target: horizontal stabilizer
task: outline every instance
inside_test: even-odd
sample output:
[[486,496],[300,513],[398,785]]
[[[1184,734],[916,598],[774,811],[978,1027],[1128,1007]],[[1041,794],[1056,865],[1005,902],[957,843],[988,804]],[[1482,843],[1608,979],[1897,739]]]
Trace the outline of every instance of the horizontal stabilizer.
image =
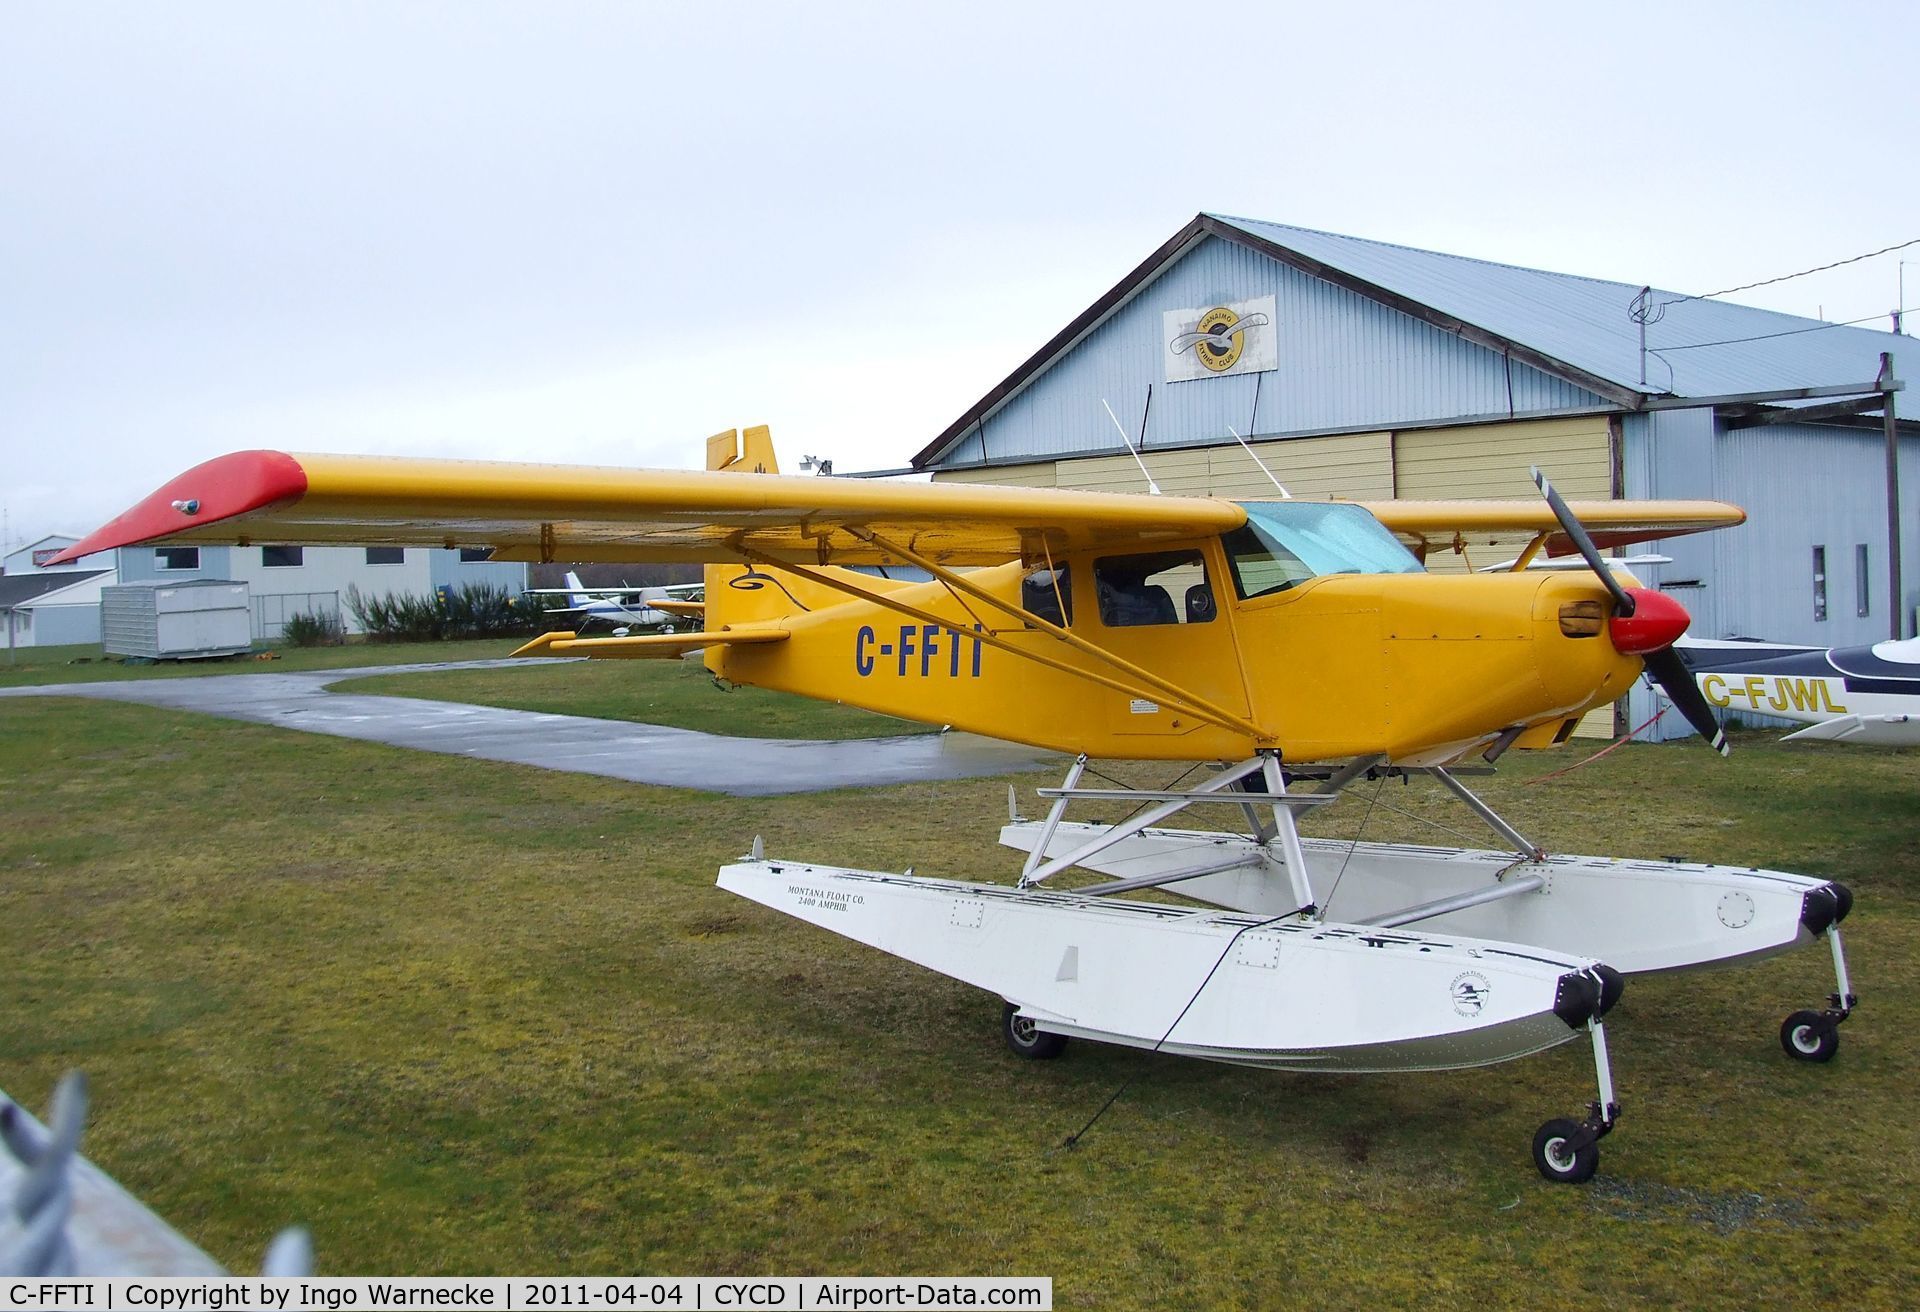
[[718,631],[602,638],[581,638],[574,632],[558,631],[542,634],[512,653],[513,657],[566,656],[599,659],[653,659],[676,658],[689,652],[717,646],[772,643],[786,640],[789,635],[786,629],[770,625]]

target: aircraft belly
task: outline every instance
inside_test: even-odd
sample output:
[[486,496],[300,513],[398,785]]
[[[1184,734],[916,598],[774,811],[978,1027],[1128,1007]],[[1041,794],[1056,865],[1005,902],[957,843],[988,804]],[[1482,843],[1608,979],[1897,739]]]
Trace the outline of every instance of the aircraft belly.
[[1478,1066],[1525,1055],[1583,1034],[1553,1014],[1564,976],[1592,967],[1592,960],[1507,944],[1405,931],[1372,931],[1338,923],[1265,922],[1237,913],[768,860],[728,865],[718,875],[722,888],[1007,998],[1049,1031],[1236,1063],[1304,1070],[1419,1070]]

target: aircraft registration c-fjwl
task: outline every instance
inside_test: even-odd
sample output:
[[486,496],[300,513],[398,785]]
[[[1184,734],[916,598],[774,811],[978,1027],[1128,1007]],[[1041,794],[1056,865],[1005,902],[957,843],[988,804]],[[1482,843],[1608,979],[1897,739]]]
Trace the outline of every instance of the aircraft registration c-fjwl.
[[1782,739],[1905,747],[1920,746],[1920,637],[1847,648],[1816,648],[1743,641],[1687,641],[1677,648],[1710,704],[1724,709],[1779,717],[1808,725]]
[[[1240,1064],[1303,1071],[1435,1070],[1489,1065],[1588,1037],[1599,1091],[1583,1119],[1549,1119],[1533,1139],[1534,1164],[1548,1180],[1586,1180],[1618,1115],[1602,1021],[1630,974],[1734,963],[1826,938],[1838,981],[1826,1007],[1789,1015],[1780,1036],[1791,1056],[1826,1061],[1854,1003],[1838,928],[1853,900],[1841,884],[1764,869],[1546,854],[1460,782],[1510,749],[1552,745],[1648,672],[1720,751],[1725,739],[1673,646],[1688,621],[1679,604],[1603,567],[1598,549],[1739,524],[1739,509],[1714,502],[1563,502],[1539,474],[1542,502],[1260,502],[778,475],[766,428],[709,438],[706,473],[241,452],[193,468],[65,553],[68,558],[139,542],[489,546],[498,560],[705,563],[703,631],[593,638],[549,633],[522,650],[603,658],[675,656],[698,649],[715,676],[1068,752],[1075,758],[1040,819],[1011,818],[1000,841],[1026,855],[1017,883],[960,882],[770,858],[760,848],[718,872],[720,887],[1001,996],[1005,1039],[1016,1054],[1045,1059],[1075,1036]],[[1295,820],[1366,778],[1429,774],[1493,830],[1505,851],[1304,839]],[[1428,574],[1424,547],[1493,532],[1526,536],[1529,544],[1505,574]],[[1203,783],[1157,791],[1084,786],[1091,758],[1213,763]],[[1181,810],[1223,806],[1243,832],[1166,828]],[[1118,825],[1068,821],[1071,803],[1138,802]],[[1538,555],[1578,552],[1587,572],[1528,570]],[[1047,881],[1076,866],[1107,881],[1068,892]],[[1143,888],[1180,893],[1189,905],[1126,899]]]

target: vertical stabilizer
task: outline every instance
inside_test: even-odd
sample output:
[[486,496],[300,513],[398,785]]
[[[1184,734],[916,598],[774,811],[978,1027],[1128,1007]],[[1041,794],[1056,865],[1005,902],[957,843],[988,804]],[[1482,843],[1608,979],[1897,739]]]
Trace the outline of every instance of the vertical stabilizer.
[[749,473],[778,473],[769,427],[761,425],[743,430],[731,430],[707,438],[707,468],[711,471],[726,471]]
[[[792,608],[782,590],[755,579],[736,585],[736,581],[754,572],[746,567],[709,565],[704,570],[706,608],[703,626],[712,631],[786,612]],[[717,434],[707,438],[707,470],[752,474],[778,473],[769,427],[761,425]],[[724,677],[725,647],[708,648],[704,659],[709,670]]]

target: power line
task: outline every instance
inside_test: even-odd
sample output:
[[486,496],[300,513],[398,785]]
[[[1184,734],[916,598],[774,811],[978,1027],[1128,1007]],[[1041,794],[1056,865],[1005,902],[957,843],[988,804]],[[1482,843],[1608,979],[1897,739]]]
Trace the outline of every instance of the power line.
[[1682,297],[1664,302],[1664,306],[1692,300],[1713,298],[1782,282],[1847,265],[1920,244],[1920,236],[1874,251],[1793,273],[1746,284],[1710,293]]
[[1631,303],[1629,313],[1633,320],[1644,324],[1659,322],[1669,306],[1699,300],[1710,299],[1772,285],[1859,262],[1920,244],[1920,236],[1866,253],[1791,273],[1744,284],[1709,293],[1681,296],[1654,302],[1651,298],[1651,288],[1643,289]]
[[[1810,327],[1732,339],[1725,339],[1680,345],[1663,345],[1651,353],[1657,354],[1666,352],[1757,341],[1815,332],[1845,326],[1856,326],[1885,317],[1890,312],[1880,312],[1853,320],[1818,324]],[[1894,312],[1902,316],[1919,312],[1920,310],[1904,308]]]

